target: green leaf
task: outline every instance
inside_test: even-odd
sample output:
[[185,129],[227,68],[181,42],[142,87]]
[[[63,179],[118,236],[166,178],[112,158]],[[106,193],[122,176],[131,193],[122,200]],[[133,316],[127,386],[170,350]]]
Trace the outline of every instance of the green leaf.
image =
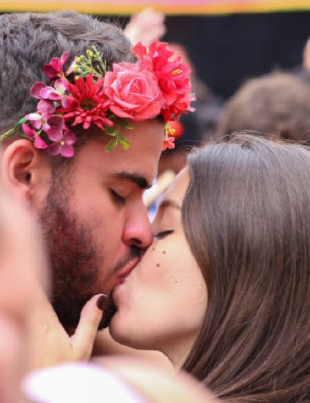
[[14,128],[16,128],[20,126],[26,122],[28,120],[24,117],[22,118],[15,124]]
[[125,150],[127,150],[129,147],[130,146],[130,142],[125,138],[124,137],[122,134],[119,139],[120,143]]
[[112,151],[116,146],[118,142],[118,141],[116,138],[112,140],[106,145],[105,150],[108,152]]
[[114,138],[117,134],[116,130],[114,126],[110,127],[106,126],[105,129],[106,134],[110,136],[114,136]]
[[122,120],[123,127],[128,130],[134,129],[133,125],[132,127],[131,125],[128,121],[124,120]]
[[112,114],[108,116],[108,119],[112,121],[115,121],[116,119],[116,115]]

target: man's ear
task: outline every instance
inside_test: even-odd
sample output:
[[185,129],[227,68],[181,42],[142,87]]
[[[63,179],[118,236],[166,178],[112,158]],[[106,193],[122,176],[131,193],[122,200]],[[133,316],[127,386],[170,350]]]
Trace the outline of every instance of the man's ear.
[[19,199],[22,199],[32,205],[40,204],[43,198],[45,197],[48,190],[51,172],[51,169],[47,159],[39,152],[29,140],[20,139],[12,142],[4,148],[2,158],[1,164],[3,181]]

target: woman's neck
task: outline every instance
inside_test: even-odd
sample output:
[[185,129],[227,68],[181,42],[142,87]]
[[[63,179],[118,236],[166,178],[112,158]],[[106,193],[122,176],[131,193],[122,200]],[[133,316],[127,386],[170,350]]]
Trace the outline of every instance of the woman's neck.
[[168,358],[169,359],[176,370],[181,369],[187,358],[188,357],[196,338],[196,334],[195,336],[189,338],[183,339],[178,339],[178,341],[174,340],[172,341],[163,348],[161,350]]

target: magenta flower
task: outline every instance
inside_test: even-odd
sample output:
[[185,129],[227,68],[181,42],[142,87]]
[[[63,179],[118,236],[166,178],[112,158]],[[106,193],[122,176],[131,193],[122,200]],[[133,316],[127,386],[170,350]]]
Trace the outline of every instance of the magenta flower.
[[64,130],[67,129],[65,125],[64,118],[60,116],[48,114],[33,113],[25,116],[29,122],[31,127],[24,124],[22,127],[25,133],[28,138],[34,138],[35,133],[39,130],[43,130],[48,136],[51,141],[59,141],[62,139]]
[[43,70],[45,74],[50,80],[54,80],[64,75],[63,69],[69,58],[70,52],[68,51],[62,55],[60,59],[58,58],[53,58],[50,63],[46,64],[43,69]]
[[63,134],[62,138],[58,141],[48,146],[47,149],[48,154],[55,156],[60,154],[64,157],[69,158],[73,157],[74,153],[74,149],[73,145],[77,140],[75,134],[69,131],[65,131]]
[[46,143],[40,136],[36,136],[34,142],[34,144],[35,148],[40,149],[46,149],[48,147]]
[[31,128],[26,124],[24,124],[26,123],[22,124],[22,129],[25,135],[30,139],[31,139],[35,138],[36,132],[35,130]]
[[38,130],[45,127],[47,120],[48,117],[52,115],[46,113],[40,114],[42,113],[32,113],[25,116],[25,117],[29,122],[32,127],[37,130]]
[[63,78],[58,79],[53,85],[53,87],[51,86],[46,86],[45,83],[41,82],[36,82],[31,88],[31,94],[34,98],[42,100],[58,101],[61,100],[65,93],[65,92],[69,90],[69,84],[67,80]]
[[40,149],[46,149],[47,147],[47,146],[46,142],[42,139],[41,138],[34,129],[30,128],[28,125],[24,124],[22,125],[22,129],[25,135],[30,139],[34,139],[34,144],[35,148]]
[[52,114],[56,109],[53,102],[52,102],[48,100],[41,99],[38,104],[38,106],[37,111],[42,113],[43,114]]
[[61,141],[63,138],[63,134],[65,127],[64,119],[61,117],[56,115],[52,115],[46,120],[46,124],[43,129],[44,131],[48,136],[50,140],[57,142]]

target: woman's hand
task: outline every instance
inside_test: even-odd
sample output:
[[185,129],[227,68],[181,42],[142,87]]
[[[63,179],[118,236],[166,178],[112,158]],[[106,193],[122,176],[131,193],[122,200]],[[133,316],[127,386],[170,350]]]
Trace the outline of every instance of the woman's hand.
[[61,324],[48,299],[43,290],[38,297],[37,302],[29,316],[29,331],[30,353],[29,371],[36,369],[47,367],[70,361],[78,361],[89,360],[92,352],[94,342],[97,332],[98,326],[102,317],[102,311],[97,305],[100,295],[93,296],[85,305],[81,313],[80,321],[73,335],[69,336]]

